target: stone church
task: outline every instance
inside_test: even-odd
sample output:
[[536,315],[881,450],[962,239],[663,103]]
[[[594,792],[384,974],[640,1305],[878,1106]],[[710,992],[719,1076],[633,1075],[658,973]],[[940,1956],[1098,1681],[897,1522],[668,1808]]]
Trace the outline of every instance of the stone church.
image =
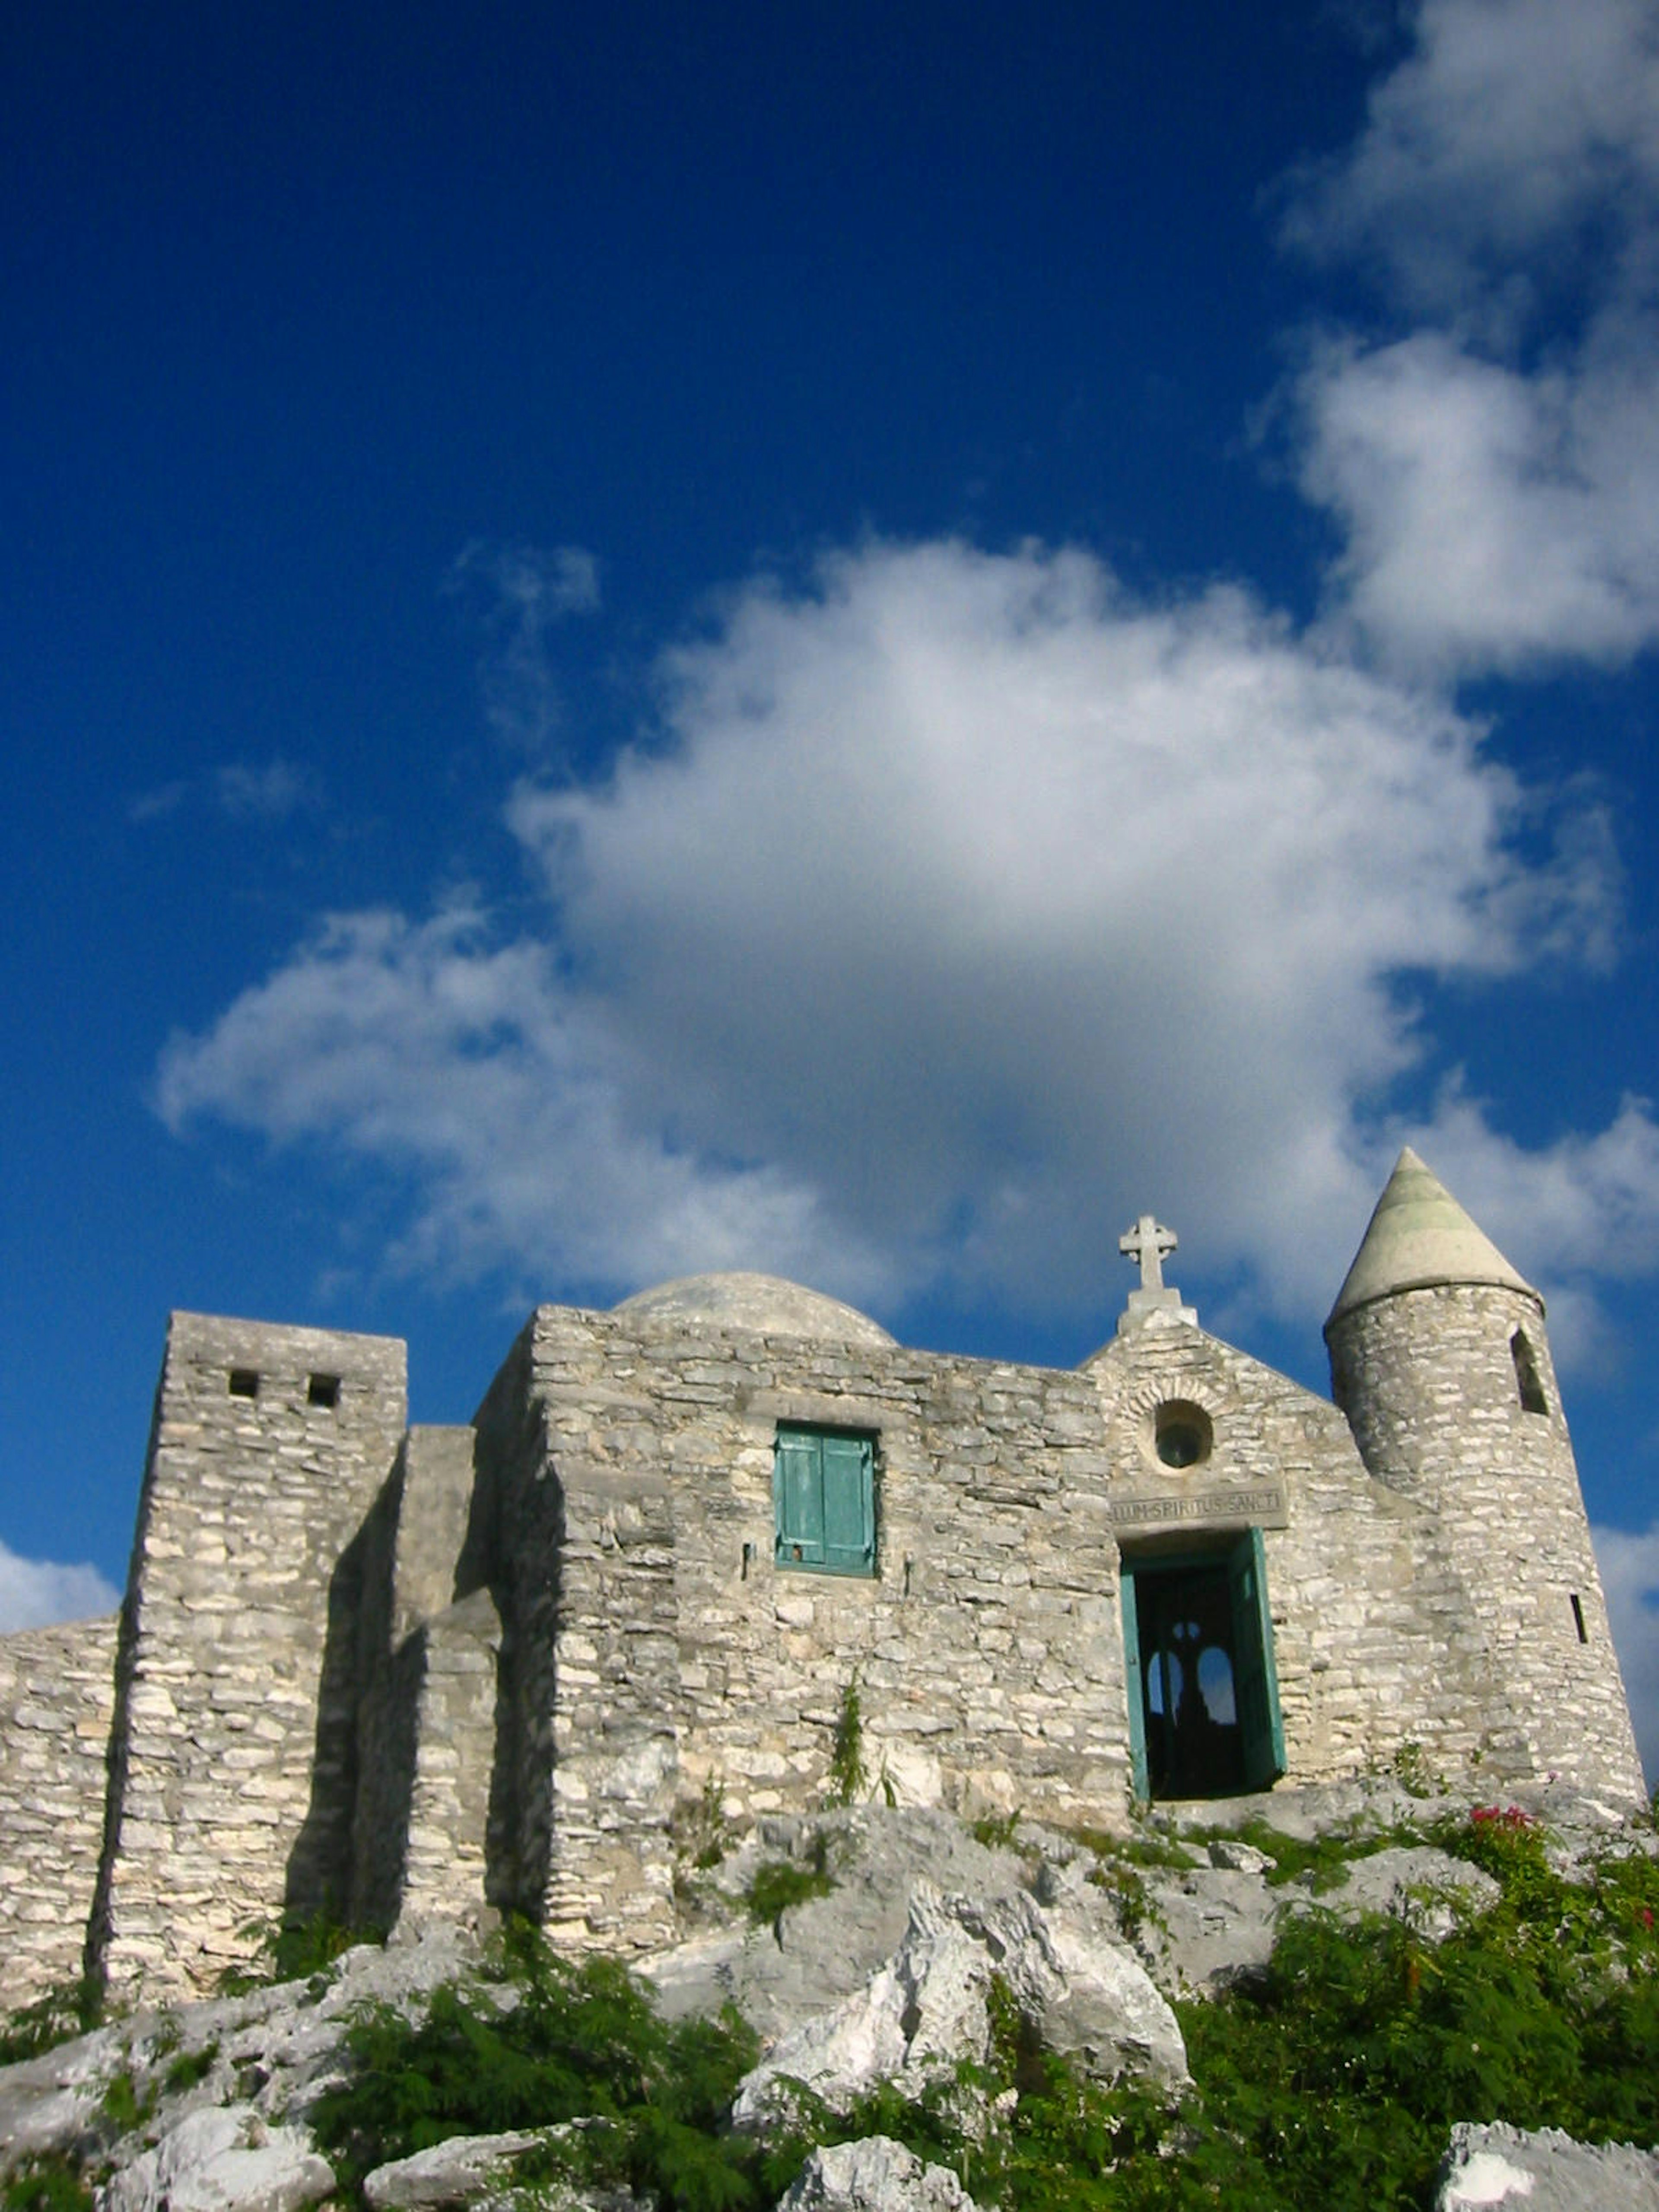
[[603,1312],[544,1305],[530,1317],[469,1426],[408,1426],[402,1341],[177,1312],[170,1321],[125,1600],[118,1619],[0,1638],[0,1999],[12,2005],[88,1966],[120,1994],[187,1995],[250,1953],[261,1924],[325,1910],[357,1924],[515,1908],[571,1944],[641,1948],[672,1934],[676,1814],[707,1800],[734,1820],[823,1802],[848,1692],[856,1685],[871,1793],[1110,1828],[1136,1799],[1194,1799],[1417,1768],[1486,1794],[1557,1776],[1623,1808],[1645,1795],[1538,1296],[1409,1150],[1389,1182],[1327,1323],[1334,1396],[1327,1401],[1206,1332],[1164,1275],[1175,1238],[1146,1216],[1121,1241],[1140,1273],[1111,1341],[1073,1371],[915,1352],[845,1304],[769,1277],[720,1274],[667,1285]]

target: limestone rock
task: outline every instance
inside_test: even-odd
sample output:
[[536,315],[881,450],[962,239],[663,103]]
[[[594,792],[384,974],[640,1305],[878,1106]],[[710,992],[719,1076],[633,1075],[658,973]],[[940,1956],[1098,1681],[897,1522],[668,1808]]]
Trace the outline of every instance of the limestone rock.
[[336,2186],[332,2168],[313,2148],[307,2131],[295,2127],[270,2127],[250,2106],[204,2108],[187,2114],[155,2146],[112,2179],[100,2195],[100,2212],[295,2212],[330,2195]]
[[1486,2212],[1486,2208],[1526,2205],[1527,2212],[1659,2212],[1659,2154],[1624,2145],[1588,2146],[1554,2129],[1527,2132],[1503,2124],[1465,2124],[1453,2127],[1450,2145],[1439,2172],[1434,2212]]
[[877,2136],[814,2150],[779,2203],[778,2212],[976,2212],[973,2203],[953,2171],[938,2165],[926,2164],[902,2145],[889,2137]]
[[121,2063],[124,2047],[118,2030],[105,2027],[62,2045],[38,2057],[0,2069],[0,2175],[21,2160],[69,2152],[94,2130],[103,2094]]
[[[453,2136],[402,2160],[390,2161],[368,2174],[362,2188],[370,2212],[436,2212],[440,2207],[525,2202],[515,2169],[525,2154],[588,2130],[609,2129],[613,2122],[592,2117],[532,2130]],[[628,2187],[538,2179],[528,2187],[542,2212],[647,2212]]]
[[1213,1840],[1208,1847],[1209,1863],[1214,1869],[1249,1874],[1265,1874],[1275,1864],[1271,1855],[1254,1846],[1234,1838],[1223,1838]]
[[1187,2079],[1184,2046],[1172,2012],[1143,1968],[1122,1947],[1104,1938],[1085,1911],[1066,1902],[1046,1911],[1024,1891],[1009,1891],[984,1900],[943,1896],[926,1883],[916,1888],[903,1940],[896,1953],[853,1995],[781,2038],[741,2086],[732,2112],[734,2125],[760,2129],[788,2099],[788,2083],[799,2082],[836,2110],[885,2080],[911,2096],[953,2076],[962,2061],[984,2064],[990,2054],[992,2030],[988,1999],[994,1977],[1006,1987],[1022,2015],[1048,2044],[1079,2057],[1088,2070],[1106,2077],[1130,2070],[1175,2085]]
[[921,1881],[945,1892],[983,1896],[1018,1887],[1024,1869],[1016,1852],[982,1846],[957,1820],[939,1809],[876,1807],[840,1812],[807,1822],[793,1817],[768,1820],[751,1844],[733,1854],[709,1877],[715,1899],[726,1912],[736,1909],[741,1892],[763,1861],[784,1856],[802,1862],[819,1835],[826,1837],[834,1886],[829,1894],[790,1908],[774,1926],[744,1923],[696,1936],[641,1961],[641,1970],[667,2018],[716,2011],[723,2002],[732,2002],[765,2041],[773,2039],[860,1990],[904,1939],[913,1893]]
[[1264,1966],[1271,1956],[1285,1893],[1269,1887],[1261,1874],[1210,1867],[1187,1870],[1149,1869],[1143,1874],[1148,1908],[1135,1933],[1136,1949],[1159,1988],[1174,1994],[1214,1992],[1235,1979]]
[[1438,1942],[1452,1932],[1459,1909],[1484,1911],[1501,1895],[1501,1885],[1483,1869],[1431,1846],[1394,1847],[1352,1862],[1343,1887],[1319,1901],[1342,1913],[1373,1910],[1410,1919],[1419,1930]]
[[480,2136],[459,2136],[373,2170],[364,2179],[364,2197],[374,2212],[428,2212],[428,2208],[464,2203],[501,2189],[517,2156],[540,2141],[534,2133],[510,2132]]

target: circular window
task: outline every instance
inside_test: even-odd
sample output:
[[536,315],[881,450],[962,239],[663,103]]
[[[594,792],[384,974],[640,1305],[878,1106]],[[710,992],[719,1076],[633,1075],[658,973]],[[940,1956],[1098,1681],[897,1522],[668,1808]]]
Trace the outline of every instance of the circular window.
[[1171,1401],[1160,1405],[1154,1413],[1152,1441],[1157,1457],[1164,1467],[1179,1472],[1206,1462],[1213,1447],[1213,1432],[1209,1417],[1203,1408],[1187,1401]]

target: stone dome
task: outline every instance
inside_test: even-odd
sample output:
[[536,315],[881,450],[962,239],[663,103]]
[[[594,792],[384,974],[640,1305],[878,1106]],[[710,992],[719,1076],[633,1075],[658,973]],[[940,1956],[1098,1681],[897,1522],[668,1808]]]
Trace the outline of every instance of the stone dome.
[[842,1302],[788,1280],[757,1273],[738,1271],[707,1273],[666,1282],[629,1297],[612,1310],[618,1316],[681,1326],[698,1323],[757,1334],[873,1347],[894,1346],[896,1340],[871,1318]]

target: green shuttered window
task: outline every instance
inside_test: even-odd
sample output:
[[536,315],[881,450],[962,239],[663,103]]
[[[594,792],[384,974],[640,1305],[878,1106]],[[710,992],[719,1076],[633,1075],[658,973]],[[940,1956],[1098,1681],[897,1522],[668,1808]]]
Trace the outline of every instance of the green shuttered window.
[[777,1565],[826,1572],[870,1577],[875,1573],[874,1437],[799,1426],[780,1425],[776,1437],[775,1462],[775,1556]]

